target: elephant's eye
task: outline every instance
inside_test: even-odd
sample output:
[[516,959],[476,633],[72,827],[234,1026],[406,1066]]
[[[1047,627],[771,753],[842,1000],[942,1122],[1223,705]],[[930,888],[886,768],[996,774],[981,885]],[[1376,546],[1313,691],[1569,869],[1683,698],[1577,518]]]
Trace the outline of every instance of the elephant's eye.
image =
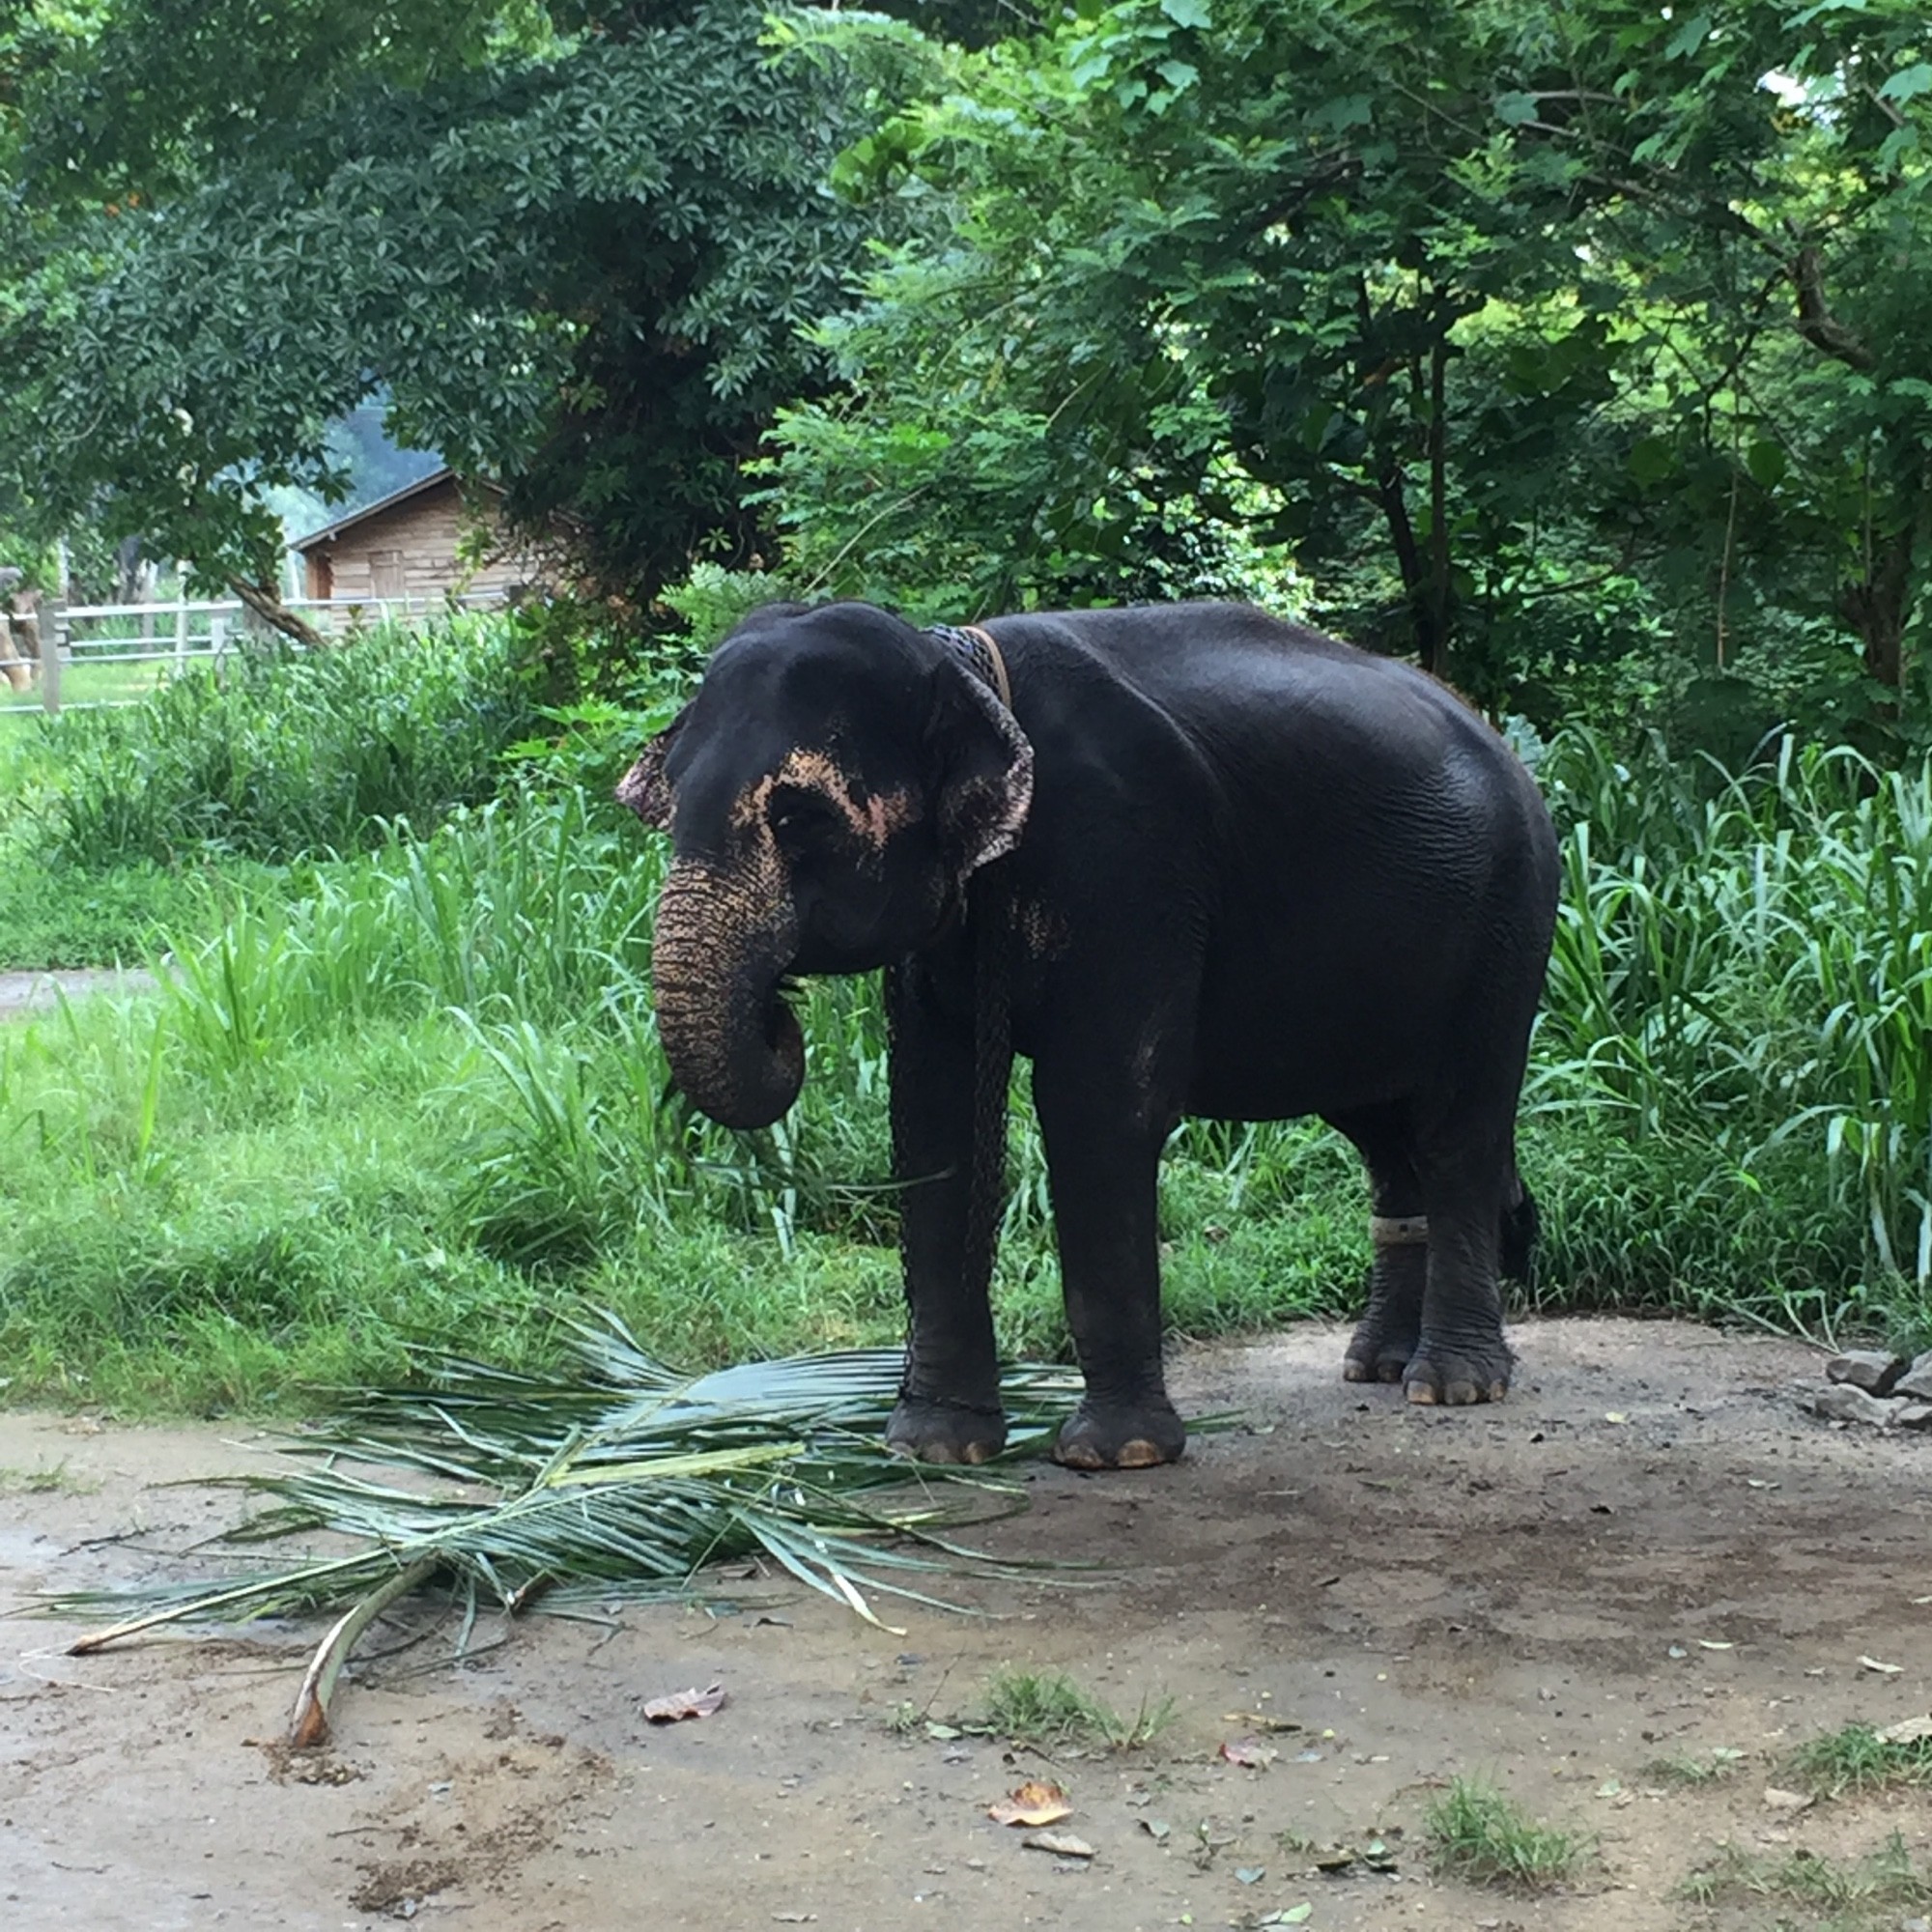
[[768,815],[774,832],[791,838],[809,837],[830,828],[838,815],[830,802],[817,792],[804,787],[780,786],[772,792]]

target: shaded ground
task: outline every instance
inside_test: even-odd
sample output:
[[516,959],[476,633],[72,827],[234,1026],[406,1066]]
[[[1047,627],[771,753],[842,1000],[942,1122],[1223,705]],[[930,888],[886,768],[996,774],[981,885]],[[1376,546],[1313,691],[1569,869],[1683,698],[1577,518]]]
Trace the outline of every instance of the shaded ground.
[[[1841,1434],[1798,1414],[1788,1385],[1818,1367],[1801,1347],[1667,1323],[1561,1320],[1523,1325],[1519,1390],[1498,1410],[1427,1411],[1336,1379],[1342,1332],[1311,1328],[1258,1346],[1187,1354],[1175,1377],[1186,1408],[1242,1407],[1254,1432],[1203,1438],[1176,1469],[1094,1478],[1040,1468],[1029,1516],[984,1533],[989,1548],[1107,1559],[1122,1571],[1101,1589],[982,1594],[997,1621],[910,1612],[904,1637],[882,1634],[804,1593],[759,1592],[734,1615],[630,1609],[611,1630],[539,1618],[466,1670],[417,1669],[445,1639],[363,1669],[339,1696],[335,1751],[293,1764],[259,1746],[284,1723],[303,1651],[296,1633],[156,1643],[82,1662],[60,1656],[63,1628],[26,1620],[0,1625],[0,1922],[25,1926],[351,1928],[410,1917],[469,1928],[736,1927],[809,1921],[838,1932],[996,1932],[1039,1922],[1080,1932],[1243,1923],[1307,1902],[1309,1927],[1735,1928],[1824,1923],[1817,1911],[1766,1899],[1706,1908],[1673,1895],[1699,1854],[1726,1838],[1756,1854],[1845,1856],[1900,1832],[1922,1868],[1932,1861],[1932,1804],[1921,1791],[1768,1810],[1779,1754],[1852,1719],[1884,1725],[1932,1706],[1932,1439]],[[68,1420],[0,1414],[0,1603],[48,1582],[127,1577],[228,1517],[232,1496],[154,1483],[248,1465],[264,1449],[231,1431],[95,1430]],[[1573,1893],[1526,1899],[1432,1880],[1416,1842],[1429,1798],[1453,1774],[1490,1775],[1535,1812],[1597,1834],[1600,1861]],[[1044,1759],[986,1738],[932,1738],[923,1721],[972,1710],[995,1666],[1065,1667],[1118,1708],[1172,1696],[1179,1716],[1150,1749]],[[1092,1864],[1058,1861],[985,1818],[985,1804],[1034,1774],[1065,1785]],[[1395,1876],[1321,1877],[1305,1848],[1378,1833],[1395,1854]],[[720,1681],[731,1701],[713,1719],[653,1730],[638,1698]],[[1687,1790],[1665,1787],[1647,1766],[1719,1747],[1747,1753],[1732,1776]],[[1257,1710],[1304,1728],[1266,1736],[1277,1761],[1250,1772],[1215,1755]],[[1860,1921],[1895,1928],[1911,1917],[1896,1906]]]

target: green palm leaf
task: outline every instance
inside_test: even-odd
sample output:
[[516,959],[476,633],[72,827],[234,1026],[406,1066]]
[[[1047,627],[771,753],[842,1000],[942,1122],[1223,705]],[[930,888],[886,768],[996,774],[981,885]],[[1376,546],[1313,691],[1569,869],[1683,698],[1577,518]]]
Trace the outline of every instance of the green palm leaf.
[[[305,1680],[294,1729],[299,1743],[327,1736],[327,1702],[348,1653],[375,1616],[403,1595],[429,1590],[464,1605],[466,1632],[481,1604],[514,1616],[540,1599],[560,1609],[579,1602],[701,1595],[698,1571],[721,1561],[759,1557],[876,1624],[869,1598],[877,1594],[958,1609],[919,1583],[942,1575],[1006,1578],[1069,1567],[995,1560],[951,1540],[946,1531],[1024,1508],[1023,1492],[998,1469],[915,1468],[885,1451],[883,1435],[904,1366],[900,1351],[878,1350],[746,1364],[690,1378],[654,1360],[611,1315],[577,1325],[578,1374],[545,1378],[445,1355],[427,1357],[428,1386],[355,1393],[317,1429],[281,1445],[307,1465],[294,1472],[227,1479],[266,1506],[217,1542],[237,1547],[327,1533],[359,1546],[345,1556],[296,1563],[227,1580],[60,1594],[45,1606],[70,1614],[115,1607],[134,1614],[70,1646],[84,1654],[167,1622],[339,1612]],[[1014,1459],[1038,1447],[1080,1388],[1070,1370],[1019,1364],[1002,1381]]]

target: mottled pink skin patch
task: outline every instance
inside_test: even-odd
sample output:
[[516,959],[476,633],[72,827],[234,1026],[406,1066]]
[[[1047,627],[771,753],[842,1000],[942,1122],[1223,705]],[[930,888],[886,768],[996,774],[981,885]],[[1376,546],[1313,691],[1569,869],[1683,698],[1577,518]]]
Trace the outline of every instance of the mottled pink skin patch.
[[731,820],[739,829],[755,834],[768,826],[770,799],[774,788],[782,785],[815,791],[845,819],[855,837],[874,854],[882,854],[892,835],[915,822],[919,803],[910,792],[872,793],[859,802],[860,785],[848,778],[827,753],[795,748],[775,771],[747,788],[733,807]]

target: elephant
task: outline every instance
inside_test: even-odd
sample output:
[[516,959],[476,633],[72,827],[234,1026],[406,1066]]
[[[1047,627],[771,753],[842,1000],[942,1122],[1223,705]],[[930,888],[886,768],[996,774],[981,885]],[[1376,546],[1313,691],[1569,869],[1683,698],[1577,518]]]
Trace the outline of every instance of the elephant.
[[1552,822],[1530,774],[1488,724],[1448,687],[1414,668],[1233,602],[1024,613],[926,631],[864,602],[755,610],[714,652],[694,697],[628,770],[617,798],[671,839],[651,960],[657,1025],[673,1082],[699,1111],[735,1129],[770,1125],[796,1100],[806,1069],[801,1031],[786,997],[794,977],[882,971],[909,1337],[888,1444],[928,1463],[981,1463],[1006,1442],[989,1288],[1003,1201],[1011,1056],[1028,1057],[1083,1399],[1057,1436],[1057,1460],[1082,1470],[1154,1465],[1180,1456],[1186,1433],[1164,1386],[1156,1193],[1162,1148],[1185,1115],[1249,1122],[1320,1115],[1360,1151],[1371,1185],[1368,1307],[1345,1352],[1347,1379],[1403,1384],[1411,1403],[1463,1405],[1502,1399],[1511,1377],[1498,1275],[1522,1263],[1536,1211],[1516,1169],[1515,1119],[1554,923],[1559,872]]

